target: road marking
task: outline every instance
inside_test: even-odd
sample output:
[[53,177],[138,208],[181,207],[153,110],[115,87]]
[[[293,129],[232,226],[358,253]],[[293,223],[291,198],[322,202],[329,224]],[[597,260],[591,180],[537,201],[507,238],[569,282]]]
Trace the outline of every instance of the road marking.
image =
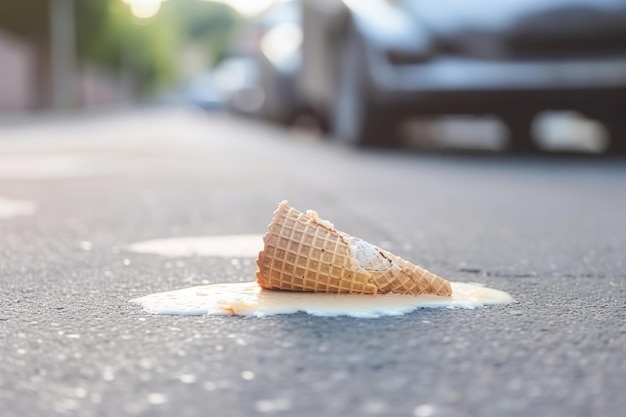
[[91,154],[70,153],[52,154],[19,154],[7,155],[0,157],[0,180],[34,180],[57,179],[89,177],[107,175],[128,172],[128,164],[121,164],[119,160],[114,158]]
[[174,238],[156,239],[133,243],[127,246],[128,250],[133,252],[147,254],[153,254],[168,257],[190,257],[194,256],[209,257],[222,257],[226,258],[243,257],[256,258],[258,254],[263,248],[262,234],[243,234],[241,235],[229,235],[182,237]]
[[12,199],[0,197],[0,219],[5,219],[15,217],[17,216],[30,215],[34,214],[36,210],[36,205],[34,202],[25,200]]

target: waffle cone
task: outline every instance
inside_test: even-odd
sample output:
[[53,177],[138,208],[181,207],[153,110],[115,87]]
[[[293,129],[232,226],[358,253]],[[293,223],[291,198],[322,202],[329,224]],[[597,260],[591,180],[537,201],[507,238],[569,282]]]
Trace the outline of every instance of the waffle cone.
[[259,253],[257,261],[258,270],[256,276],[258,284],[264,289],[334,293],[362,293],[366,294],[387,293],[412,294],[412,295],[429,294],[448,296],[452,293],[450,283],[434,274],[391,253],[345,233],[336,230],[332,224],[319,218],[313,210],[303,213],[289,206],[288,201],[282,201],[274,213],[273,218],[263,239],[265,248]]

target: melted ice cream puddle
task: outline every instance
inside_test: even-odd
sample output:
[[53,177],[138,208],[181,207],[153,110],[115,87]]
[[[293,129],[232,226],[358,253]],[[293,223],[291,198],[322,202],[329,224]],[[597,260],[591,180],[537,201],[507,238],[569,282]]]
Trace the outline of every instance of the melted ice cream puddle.
[[205,236],[161,239],[157,239],[134,243],[128,246],[127,249],[133,252],[148,254],[154,254],[163,256],[174,257],[208,256],[225,257],[256,257],[263,248],[263,244],[262,235],[256,234],[247,234],[245,235]]
[[417,296],[393,294],[376,295],[311,293],[263,290],[254,281],[244,283],[227,283],[193,287],[148,295],[130,301],[138,303],[149,313],[172,315],[227,315],[264,316],[302,312],[318,316],[339,316],[343,315],[364,318],[401,315],[419,308],[463,308],[470,309],[492,305],[515,303],[514,299],[505,292],[475,284],[452,282],[453,295],[449,297],[426,295]]
[[36,210],[36,206],[34,202],[30,201],[4,198],[0,197],[0,219],[10,218],[12,217],[24,215],[29,215],[33,214]]

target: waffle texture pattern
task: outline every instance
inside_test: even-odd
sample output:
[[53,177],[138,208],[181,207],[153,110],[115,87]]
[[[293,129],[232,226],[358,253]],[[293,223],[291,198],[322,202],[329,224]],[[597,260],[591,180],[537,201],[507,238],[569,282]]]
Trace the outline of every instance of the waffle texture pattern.
[[395,255],[374,246],[384,261],[384,267],[373,270],[367,270],[358,263],[350,246],[349,242],[355,238],[338,231],[329,223],[321,220],[313,213],[303,213],[289,206],[288,202],[282,201],[274,213],[273,218],[263,239],[265,248],[259,253],[257,261],[258,270],[256,276],[258,284],[264,289],[333,293],[356,293],[367,294],[386,293],[451,295],[451,288],[449,282]]

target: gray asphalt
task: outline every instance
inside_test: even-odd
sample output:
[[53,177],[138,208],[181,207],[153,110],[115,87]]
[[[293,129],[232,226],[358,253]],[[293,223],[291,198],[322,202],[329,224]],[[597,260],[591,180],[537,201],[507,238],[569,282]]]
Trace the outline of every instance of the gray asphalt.
[[[358,151],[304,135],[220,115],[207,117],[181,112],[162,111],[73,121],[20,124],[0,129],[0,197],[35,201],[37,213],[0,220],[0,416],[245,416],[268,415],[311,416],[624,416],[626,408],[626,160],[591,157],[515,157],[493,154],[423,153],[411,151]],[[284,198],[299,209],[313,208],[342,230],[385,247],[453,281],[479,282],[511,293],[520,303],[475,310],[420,310],[404,316],[375,319],[323,318],[301,314],[263,318],[151,316],[127,300],[148,293],[210,282],[231,282],[252,279],[256,268],[251,258],[234,265],[230,259],[203,257],[176,259],[128,253],[124,245],[152,238],[263,232],[277,203]],[[71,158],[61,165],[89,171],[78,177],[62,177],[46,158]],[[21,161],[21,175],[1,167],[10,160]]]

